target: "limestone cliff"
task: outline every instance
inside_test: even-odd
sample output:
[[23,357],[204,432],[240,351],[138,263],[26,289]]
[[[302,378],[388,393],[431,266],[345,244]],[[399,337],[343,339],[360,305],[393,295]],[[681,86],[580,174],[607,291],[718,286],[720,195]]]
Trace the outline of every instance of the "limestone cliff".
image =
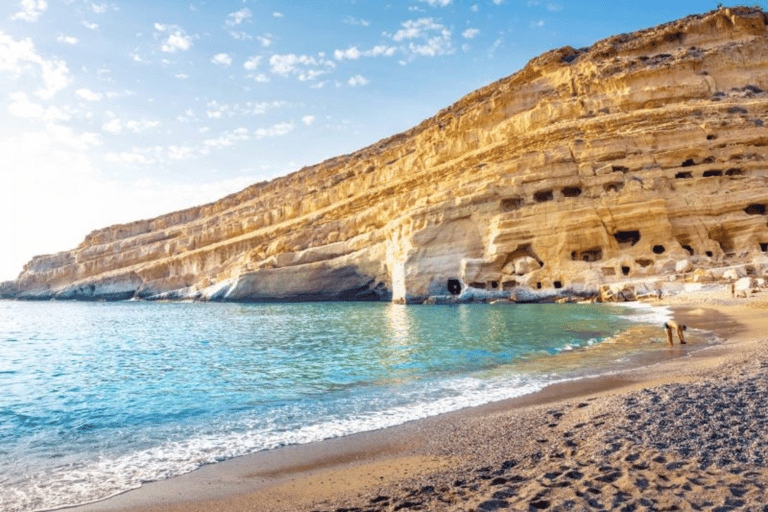
[[699,269],[740,262],[760,262],[768,247],[768,15],[757,8],[731,8],[689,17],[654,28],[608,38],[584,49],[559,48],[534,59],[521,71],[472,93],[412,129],[355,152],[246,189],[214,203],[146,220],[94,231],[74,250],[33,258],[16,280],[1,287],[6,297],[71,299],[186,298],[240,301],[283,300],[423,300],[433,295],[492,296],[559,289],[584,294],[596,293],[604,284],[645,276],[683,279]]

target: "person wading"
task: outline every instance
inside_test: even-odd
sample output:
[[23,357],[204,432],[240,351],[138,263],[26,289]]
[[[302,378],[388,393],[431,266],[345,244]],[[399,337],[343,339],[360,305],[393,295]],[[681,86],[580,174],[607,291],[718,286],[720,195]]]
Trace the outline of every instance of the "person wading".
[[673,346],[673,330],[676,330],[680,343],[681,344],[686,344],[684,337],[684,332],[688,326],[679,324],[677,322],[670,320],[664,324],[664,327],[668,342],[670,346]]

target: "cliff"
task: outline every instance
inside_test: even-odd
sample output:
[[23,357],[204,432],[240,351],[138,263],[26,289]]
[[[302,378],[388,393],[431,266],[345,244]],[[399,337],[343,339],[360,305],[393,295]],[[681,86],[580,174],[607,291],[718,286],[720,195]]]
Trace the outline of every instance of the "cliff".
[[389,300],[419,302],[431,296],[535,296],[537,292],[596,294],[603,286],[629,279],[688,280],[706,269],[743,263],[750,274],[764,271],[768,241],[768,15],[759,9],[738,7],[696,15],[650,29],[611,37],[584,49],[560,48],[533,59],[521,71],[472,93],[412,129],[355,152],[246,189],[210,204],[93,232],[75,249],[30,260],[15,282],[3,283],[0,294],[21,299],[183,299],[246,301],[279,300]]

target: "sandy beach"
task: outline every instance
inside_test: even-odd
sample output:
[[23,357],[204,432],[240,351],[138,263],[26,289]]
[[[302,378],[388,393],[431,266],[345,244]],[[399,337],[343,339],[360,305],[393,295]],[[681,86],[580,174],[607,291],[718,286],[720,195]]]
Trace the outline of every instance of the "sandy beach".
[[669,357],[652,366],[613,375],[553,385],[536,394],[443,415],[387,429],[306,445],[286,447],[207,466],[187,475],[151,484],[105,501],[69,509],[81,512],[110,511],[336,511],[391,511],[408,510],[463,511],[519,510],[768,510],[768,409],[768,292],[762,290],[744,298],[732,298],[728,288],[716,291],[673,297],[657,302],[673,308],[675,319],[691,328],[715,332],[724,342],[706,350],[691,350],[691,345],[658,346]]

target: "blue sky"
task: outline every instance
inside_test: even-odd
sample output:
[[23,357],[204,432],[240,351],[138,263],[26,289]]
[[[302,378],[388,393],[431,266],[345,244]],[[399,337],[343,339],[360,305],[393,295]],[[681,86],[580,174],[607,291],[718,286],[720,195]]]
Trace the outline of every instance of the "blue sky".
[[716,8],[716,1],[542,0],[407,0],[403,1],[319,0],[174,1],[170,0],[2,0],[0,8],[0,280],[14,279],[33,255],[72,249],[92,230],[116,223],[133,221],[216,200],[256,182],[280,176],[337,155],[349,153],[411,127],[479,87],[516,72],[537,54],[565,45],[583,47],[614,34],[636,30]]

